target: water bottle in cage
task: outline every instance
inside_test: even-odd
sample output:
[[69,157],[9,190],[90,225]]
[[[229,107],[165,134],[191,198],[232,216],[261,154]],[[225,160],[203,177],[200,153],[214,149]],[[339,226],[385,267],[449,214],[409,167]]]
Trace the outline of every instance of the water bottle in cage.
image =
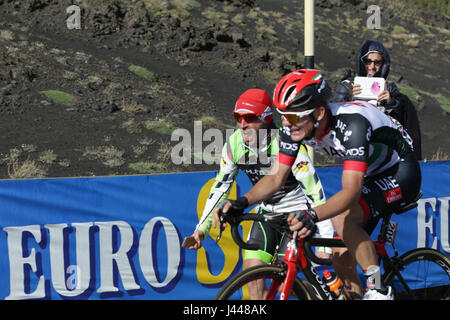
[[347,300],[351,299],[349,293],[348,293],[339,277],[333,272],[331,272],[327,270],[325,270],[323,274],[324,274],[324,281],[327,285],[328,288],[334,299],[341,300]]

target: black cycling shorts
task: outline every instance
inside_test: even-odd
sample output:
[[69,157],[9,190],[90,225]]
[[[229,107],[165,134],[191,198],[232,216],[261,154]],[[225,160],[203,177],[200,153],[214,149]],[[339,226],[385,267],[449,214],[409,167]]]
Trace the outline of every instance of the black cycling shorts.
[[[260,222],[254,222],[251,228],[247,241],[247,243],[252,244],[257,244],[260,248],[257,250],[245,250],[244,260],[251,259],[257,259],[268,263],[272,261],[273,257],[276,252],[277,247],[285,237],[285,233],[280,232],[271,227],[268,223]],[[283,245],[281,245],[278,251],[284,253],[287,247],[287,241],[283,241]],[[258,214],[266,213],[260,211]]]
[[378,223],[379,219],[390,213],[398,212],[399,208],[414,201],[419,193],[421,184],[421,172],[419,164],[412,153],[404,158],[405,159],[386,171],[377,175],[365,178],[361,196],[359,203],[363,209],[364,213],[364,218],[363,227],[370,235]]

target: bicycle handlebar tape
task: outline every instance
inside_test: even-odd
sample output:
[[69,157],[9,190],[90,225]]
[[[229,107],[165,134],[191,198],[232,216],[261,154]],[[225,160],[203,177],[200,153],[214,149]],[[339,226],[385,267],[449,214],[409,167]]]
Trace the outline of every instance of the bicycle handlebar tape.
[[311,243],[308,239],[308,241],[304,241],[304,246],[305,252],[309,259],[313,262],[319,265],[332,265],[333,260],[332,259],[320,258],[317,256],[315,254],[311,247]]
[[236,224],[232,225],[231,226],[231,230],[232,236],[234,240],[238,245],[240,247],[246,250],[258,250],[259,248],[259,246],[258,245],[254,243],[254,244],[247,243],[243,241],[240,234]]

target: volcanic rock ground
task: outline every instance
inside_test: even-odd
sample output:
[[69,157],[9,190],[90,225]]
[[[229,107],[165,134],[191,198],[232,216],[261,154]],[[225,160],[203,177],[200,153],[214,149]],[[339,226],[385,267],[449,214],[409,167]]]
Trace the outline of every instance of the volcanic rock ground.
[[[191,148],[210,129],[217,129],[225,135],[226,129],[235,128],[231,111],[238,96],[248,88],[257,87],[272,93],[274,85],[281,76],[303,66],[303,1],[257,0],[220,1],[216,0],[78,0],[0,0],[0,178],[61,177],[117,175],[216,170],[218,166],[205,154],[202,160],[196,150],[190,152],[186,160],[192,164],[174,163],[172,153],[181,144],[172,133],[189,133]],[[449,50],[449,18],[439,13],[426,11],[397,1],[364,1],[316,0],[315,64],[331,82],[334,89],[340,80],[353,74],[355,53],[364,40],[377,39],[383,42],[390,52],[392,65],[388,81],[394,81],[414,102],[420,119],[423,152],[426,160],[448,160],[450,153],[449,122]],[[381,29],[367,29],[368,5],[377,4],[381,10]],[[69,29],[66,21],[74,14],[65,10],[72,5],[80,7],[81,29]],[[317,154],[316,165],[324,165],[333,161]],[[213,142],[204,136],[202,150]]]

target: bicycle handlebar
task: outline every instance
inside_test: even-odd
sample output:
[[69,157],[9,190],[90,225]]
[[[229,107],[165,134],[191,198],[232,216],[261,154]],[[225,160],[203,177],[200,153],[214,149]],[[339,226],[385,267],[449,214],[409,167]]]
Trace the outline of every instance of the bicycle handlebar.
[[[246,250],[258,250],[260,247],[256,244],[248,244],[243,241],[238,229],[239,224],[243,221],[251,221],[264,222],[268,221],[265,215],[255,214],[244,214],[240,215],[220,215],[221,223],[225,221],[229,223],[231,227],[231,232],[233,239],[238,245],[240,247]],[[218,237],[217,237],[216,241],[217,243],[220,239],[222,231],[222,226],[220,226],[219,233]]]
[[[233,239],[238,245],[240,247],[247,250],[256,250],[260,248],[257,244],[249,244],[243,241],[238,229],[238,225],[243,221],[269,222],[273,225],[278,225],[275,227],[281,231],[289,231],[285,214],[279,213],[273,214],[252,214],[230,215],[220,215],[221,224],[224,220],[229,223],[231,227],[231,232]],[[332,265],[332,259],[323,259],[316,256],[312,249],[312,246],[343,247],[345,246],[341,239],[313,238],[311,235],[310,237],[303,239],[303,241],[305,252],[308,258],[313,262],[320,265]],[[217,243],[221,237],[222,229],[223,227],[219,226],[219,234],[216,240]]]

